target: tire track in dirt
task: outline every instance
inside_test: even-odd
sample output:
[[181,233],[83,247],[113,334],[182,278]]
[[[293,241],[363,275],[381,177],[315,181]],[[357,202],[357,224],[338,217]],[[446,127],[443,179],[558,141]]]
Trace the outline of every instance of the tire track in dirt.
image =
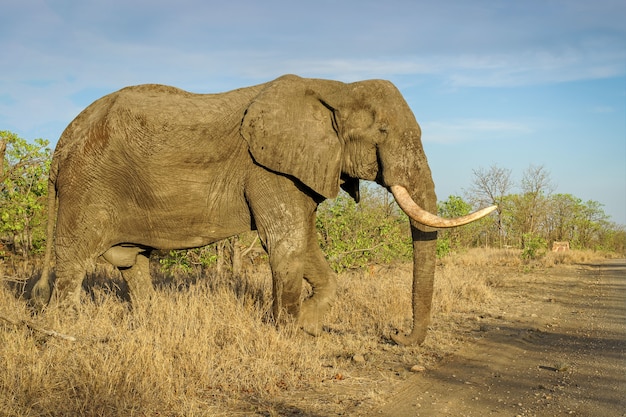
[[500,290],[506,302],[503,314],[484,318],[474,340],[435,368],[413,376],[403,383],[385,405],[368,416],[543,416],[570,415],[583,416],[626,417],[626,259],[566,269],[557,268],[543,272],[519,275],[515,282]]

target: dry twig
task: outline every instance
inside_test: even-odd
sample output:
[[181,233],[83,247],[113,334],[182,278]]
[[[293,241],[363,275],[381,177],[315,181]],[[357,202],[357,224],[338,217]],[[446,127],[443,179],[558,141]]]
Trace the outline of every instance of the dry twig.
[[39,327],[35,325],[24,320],[20,320],[16,321],[0,315],[0,319],[5,321],[12,325],[17,326],[23,325],[32,330],[54,337],[73,342],[77,340],[75,337],[57,332],[53,330],[45,329]]

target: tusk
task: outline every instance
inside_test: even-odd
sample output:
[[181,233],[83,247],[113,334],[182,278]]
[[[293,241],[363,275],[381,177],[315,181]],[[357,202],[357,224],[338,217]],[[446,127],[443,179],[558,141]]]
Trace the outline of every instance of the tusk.
[[443,218],[433,214],[423,209],[413,201],[405,187],[399,185],[395,185],[390,187],[393,195],[401,209],[411,218],[415,221],[426,226],[437,228],[449,228],[464,225],[477,220],[496,210],[497,206],[493,206],[482,209],[468,215],[452,219]]

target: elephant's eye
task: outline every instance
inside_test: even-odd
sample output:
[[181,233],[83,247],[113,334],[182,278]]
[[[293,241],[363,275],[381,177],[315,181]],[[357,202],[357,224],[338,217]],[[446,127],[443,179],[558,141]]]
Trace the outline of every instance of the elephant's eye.
[[379,132],[383,134],[387,134],[388,132],[388,126],[386,125],[383,125],[379,126]]

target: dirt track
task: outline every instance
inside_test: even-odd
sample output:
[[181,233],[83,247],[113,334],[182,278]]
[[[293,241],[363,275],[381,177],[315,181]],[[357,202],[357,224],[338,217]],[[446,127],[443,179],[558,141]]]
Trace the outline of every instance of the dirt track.
[[461,350],[435,368],[412,376],[402,384],[381,408],[361,415],[378,416],[548,416],[564,415],[609,417],[626,415],[626,259],[556,270],[552,272],[528,274],[500,289],[507,302],[500,313],[480,318],[480,330],[475,333],[475,342],[466,344]]

